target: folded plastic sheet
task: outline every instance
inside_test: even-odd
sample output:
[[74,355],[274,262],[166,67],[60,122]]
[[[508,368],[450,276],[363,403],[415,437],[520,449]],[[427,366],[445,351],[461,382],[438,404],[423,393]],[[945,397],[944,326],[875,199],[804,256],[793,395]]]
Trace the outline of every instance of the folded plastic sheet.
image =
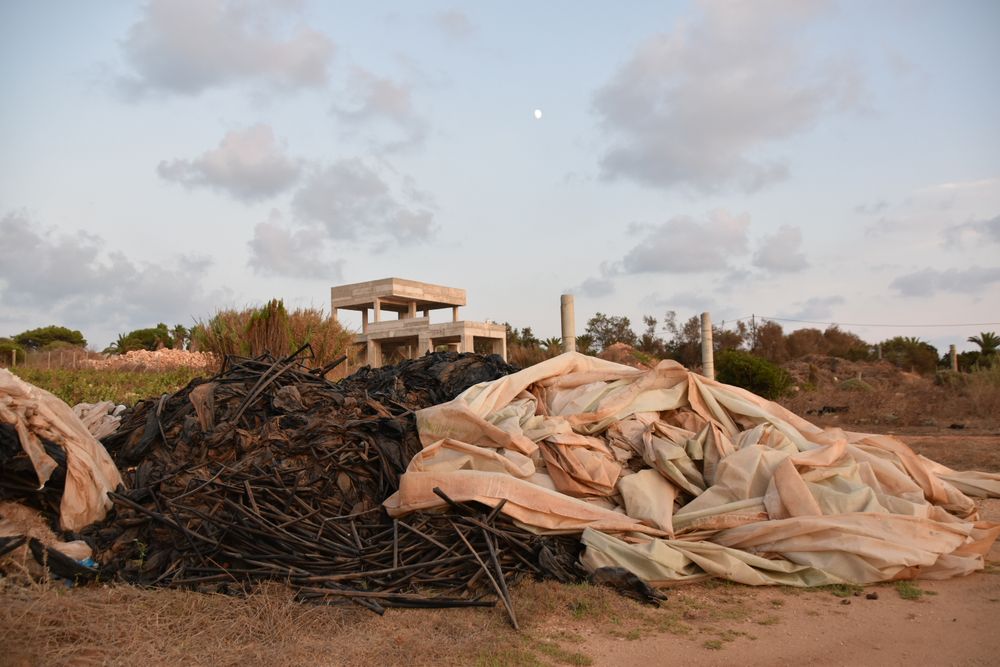
[[417,412],[417,424],[425,449],[414,458],[386,507],[392,515],[444,505],[433,489],[460,500],[477,500],[492,505],[506,498],[505,512],[536,532],[580,532],[586,549],[582,560],[587,567],[622,566],[653,582],[662,583],[715,576],[751,584],[815,585],[844,582],[863,583],[913,577],[944,578],[982,569],[984,555],[1000,533],[1000,525],[979,521],[971,496],[1000,496],[1000,474],[955,471],[922,457],[894,437],[819,428],[778,405],[746,391],[703,378],[668,360],[647,372],[572,352],[498,380],[474,386],[451,402]]
[[13,425],[22,448],[31,461],[38,478],[39,486],[44,486],[57,466],[56,461],[46,452],[42,441],[47,440],[62,448],[66,455],[66,479],[60,507],[60,526],[65,530],[78,530],[96,521],[103,519],[111,505],[107,492],[116,488],[123,480],[107,452],[68,405],[48,392],[25,382],[5,369],[0,369],[0,422]]

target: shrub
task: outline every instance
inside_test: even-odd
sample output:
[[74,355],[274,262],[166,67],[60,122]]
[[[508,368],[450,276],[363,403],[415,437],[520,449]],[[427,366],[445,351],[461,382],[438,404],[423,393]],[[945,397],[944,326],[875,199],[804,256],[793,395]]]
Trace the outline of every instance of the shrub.
[[716,379],[721,382],[744,388],[768,399],[776,399],[788,392],[792,384],[791,378],[785,370],[766,360],[746,352],[735,350],[726,350],[717,355],[715,361]]
[[875,392],[875,388],[870,384],[859,377],[854,378],[850,378],[841,382],[839,386],[842,390],[867,393],[871,393]]
[[929,373],[934,372],[938,365],[939,357],[937,350],[928,343],[912,337],[904,337],[898,336],[882,342],[881,346],[883,357],[901,369],[922,373]]
[[12,359],[12,351],[14,354],[14,359],[18,365],[25,362],[25,351],[23,347],[12,339],[6,338],[0,338],[0,366],[10,366]]
[[266,352],[276,356],[287,356],[306,343],[312,347],[313,358],[306,363],[313,367],[325,366],[340,355],[349,352],[352,336],[335,320],[314,308],[298,309],[289,313],[280,299],[273,299],[262,307],[239,310],[230,309],[220,311],[207,322],[199,321],[191,332],[193,347],[201,351],[216,353],[220,358],[230,355],[254,357]]

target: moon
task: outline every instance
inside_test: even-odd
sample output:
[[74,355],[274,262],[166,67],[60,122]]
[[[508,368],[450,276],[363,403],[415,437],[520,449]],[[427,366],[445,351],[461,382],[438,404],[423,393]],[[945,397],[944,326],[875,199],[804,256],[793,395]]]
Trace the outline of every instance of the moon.
[[535,109],[533,113],[534,117],[537,121],[541,119],[543,114],[541,109]]

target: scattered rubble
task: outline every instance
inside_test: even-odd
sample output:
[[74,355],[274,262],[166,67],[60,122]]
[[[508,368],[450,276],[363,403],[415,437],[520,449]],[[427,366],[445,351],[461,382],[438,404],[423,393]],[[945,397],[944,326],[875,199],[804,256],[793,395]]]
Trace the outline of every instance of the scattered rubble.
[[210,353],[166,348],[153,351],[143,350],[133,350],[120,355],[112,355],[102,359],[84,359],[79,362],[81,368],[108,370],[143,371],[162,371],[183,368],[187,368],[213,371],[219,367],[219,359]]

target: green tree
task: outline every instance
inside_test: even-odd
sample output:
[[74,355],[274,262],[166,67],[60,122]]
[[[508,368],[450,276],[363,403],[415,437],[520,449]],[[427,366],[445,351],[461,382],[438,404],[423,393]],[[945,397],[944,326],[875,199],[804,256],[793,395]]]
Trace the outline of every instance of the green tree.
[[937,350],[930,344],[917,338],[897,336],[880,343],[883,357],[898,367],[920,373],[931,373],[937,368],[939,357]]
[[838,325],[832,324],[823,333],[823,337],[827,344],[827,354],[838,357],[856,361],[870,359],[872,347],[866,342],[854,333],[841,330]]
[[80,331],[72,330],[62,326],[50,325],[50,326],[29,330],[14,336],[14,341],[28,350],[37,350],[56,342],[63,342],[75,346],[86,347],[87,342]]
[[20,344],[9,338],[4,337],[0,339],[0,366],[7,366],[11,364],[12,360],[12,353],[14,359],[19,365],[25,361],[25,350]]
[[632,330],[629,318],[624,316],[609,316],[599,312],[589,319],[584,333],[592,336],[599,352],[616,343],[623,343],[634,346],[637,342],[637,336]]
[[588,334],[582,334],[576,337],[576,346],[577,352],[587,355],[593,355],[594,337]]
[[667,356],[666,344],[657,333],[656,328],[659,321],[653,316],[643,316],[643,321],[645,328],[636,345],[637,350],[644,353],[661,359]]
[[171,331],[172,347],[174,349],[188,349],[191,338],[191,332],[187,328],[180,324],[176,324]]
[[561,354],[563,350],[562,339],[558,337],[551,337],[539,341],[540,346],[546,350],[546,352],[554,355]]
[[994,332],[982,332],[977,336],[970,336],[967,340],[977,345],[980,349],[980,354],[983,356],[996,355],[1000,346],[1000,337]]
[[677,323],[676,311],[668,311],[664,318],[664,330],[669,336],[665,346],[667,356],[679,362],[686,367],[691,367],[700,363],[701,357],[701,324],[699,316],[693,316],[681,325]]
[[809,355],[820,355],[827,354],[829,350],[829,343],[824,336],[822,331],[816,328],[802,328],[789,333],[786,337],[786,347],[789,354],[790,358],[795,359]]
[[119,334],[118,338],[108,349],[114,353],[121,354],[136,350],[147,350],[152,351],[163,348],[173,348],[173,340],[166,324],[160,323],[155,327],[135,330],[123,335]]
[[756,330],[755,345],[751,352],[774,363],[781,363],[788,360],[789,356],[785,337],[781,325],[776,322],[768,320],[763,322]]

